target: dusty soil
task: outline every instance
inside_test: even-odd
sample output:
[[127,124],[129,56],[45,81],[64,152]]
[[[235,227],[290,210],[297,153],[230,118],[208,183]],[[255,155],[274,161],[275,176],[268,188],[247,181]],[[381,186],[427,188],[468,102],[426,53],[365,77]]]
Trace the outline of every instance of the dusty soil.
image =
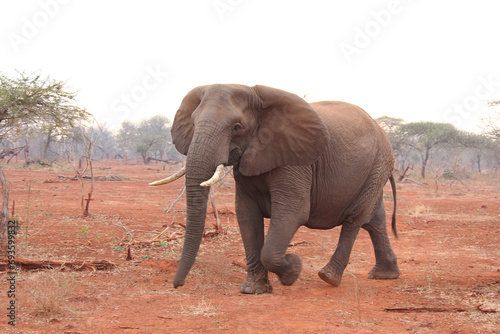
[[[80,260],[108,260],[117,265],[115,269],[103,271],[19,270],[16,279],[16,327],[9,326],[5,315],[0,323],[1,333],[176,333],[180,332],[277,333],[406,333],[498,333],[500,326],[500,188],[498,176],[483,177],[450,187],[442,184],[437,193],[434,185],[397,184],[399,239],[391,238],[402,273],[399,279],[386,281],[368,280],[367,275],[374,263],[373,250],[367,232],[360,232],[340,287],[329,286],[317,276],[317,271],[326,264],[335,248],[340,230],[322,231],[299,229],[289,250],[301,256],[304,271],[293,286],[281,286],[275,276],[271,276],[274,293],[256,296],[239,294],[239,286],[245,280],[244,252],[234,213],[234,182],[227,178],[215,189],[224,234],[204,239],[195,265],[183,287],[173,290],[172,282],[182,246],[182,239],[166,241],[183,233],[183,228],[176,224],[185,222],[185,201],[178,201],[169,213],[164,212],[177,196],[183,184],[182,180],[160,188],[147,186],[147,182],[161,178],[178,167],[166,167],[160,164],[148,166],[109,162],[96,164],[96,175],[127,177],[122,181],[97,181],[90,207],[91,217],[83,218],[80,207],[81,188],[78,182],[59,178],[55,174],[74,175],[70,167],[36,168],[9,164],[5,171],[20,224],[16,242],[16,256],[20,258],[69,261]],[[2,272],[0,304],[4,312],[8,304],[6,278],[8,273]],[[387,186],[385,199],[388,213],[392,210],[391,189]],[[213,214],[209,211],[206,227],[211,228],[214,222]],[[126,260],[130,242],[132,260]],[[389,311],[398,308],[406,312]]]

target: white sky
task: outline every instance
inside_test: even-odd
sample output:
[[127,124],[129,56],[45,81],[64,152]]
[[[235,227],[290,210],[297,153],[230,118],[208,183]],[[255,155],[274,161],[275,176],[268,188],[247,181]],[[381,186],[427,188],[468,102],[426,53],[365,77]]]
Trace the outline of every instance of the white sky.
[[500,0],[357,0],[302,1],[230,0],[165,1],[153,0],[40,0],[36,1],[0,0],[0,71],[11,76],[16,71],[38,71],[55,79],[67,81],[71,88],[79,91],[79,100],[98,120],[116,128],[123,119],[137,120],[161,113],[172,118],[185,94],[198,85],[217,83],[263,84],[307,96],[307,101],[342,100],[359,105],[374,117],[386,115],[403,118],[407,121],[427,120],[452,123],[463,129],[475,130],[480,117],[493,110],[485,102],[500,97]]

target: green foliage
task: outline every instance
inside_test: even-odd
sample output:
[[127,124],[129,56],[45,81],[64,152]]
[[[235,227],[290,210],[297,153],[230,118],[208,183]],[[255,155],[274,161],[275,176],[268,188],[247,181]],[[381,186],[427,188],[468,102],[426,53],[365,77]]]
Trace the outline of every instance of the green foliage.
[[406,140],[407,144],[413,147],[419,151],[423,151],[432,149],[435,146],[449,143],[458,142],[460,132],[451,124],[445,123],[423,122],[404,123],[400,128],[400,132]]
[[171,123],[169,119],[162,115],[157,115],[137,123],[133,123],[129,121],[124,121],[118,133],[118,141],[123,150],[131,149],[133,151],[140,154],[145,164],[148,164],[151,158],[151,152],[159,152],[161,158],[162,158],[171,145],[171,137],[170,133]]
[[38,74],[31,74],[19,73],[19,77],[14,78],[10,78],[0,73],[0,139],[4,138],[7,133],[17,135],[31,131],[36,127],[46,129],[49,138],[54,135],[54,129],[63,132],[72,128],[79,122],[88,118],[90,115],[85,109],[78,106],[75,99],[76,93],[68,90],[64,82],[51,79],[49,77],[43,78]]
[[397,159],[401,164],[400,168],[403,172],[410,160],[420,160],[421,166],[421,175],[424,179],[426,168],[433,155],[437,155],[432,160],[439,165],[439,157],[441,160],[441,164],[450,164],[451,168],[456,168],[460,166],[451,166],[455,162],[459,159],[461,155],[465,156],[477,166],[477,170],[481,173],[481,166],[484,156],[491,160],[492,154],[498,153],[498,146],[490,136],[472,133],[465,131],[459,130],[452,125],[447,123],[421,122],[414,122],[406,123],[401,119],[384,116],[376,120],[387,133],[392,144]]
[[405,121],[401,118],[395,118],[388,116],[383,116],[376,119],[374,120],[389,134],[394,133],[404,122]]

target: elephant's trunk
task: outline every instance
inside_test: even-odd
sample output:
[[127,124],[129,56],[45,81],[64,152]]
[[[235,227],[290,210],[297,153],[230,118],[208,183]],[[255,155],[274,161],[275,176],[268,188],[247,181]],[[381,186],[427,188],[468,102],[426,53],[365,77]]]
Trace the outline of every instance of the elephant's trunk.
[[186,165],[186,194],[187,208],[186,231],[182,253],[179,265],[174,278],[174,287],[176,288],[183,285],[187,275],[194,263],[202,240],[204,229],[206,216],[209,187],[203,187],[199,185],[211,178],[218,165],[227,161],[221,161],[221,156],[218,152],[221,145],[216,141],[220,139],[220,130],[212,124],[207,132],[207,126],[197,126],[197,128],[205,128],[199,132],[196,128],[194,136],[188,151]]

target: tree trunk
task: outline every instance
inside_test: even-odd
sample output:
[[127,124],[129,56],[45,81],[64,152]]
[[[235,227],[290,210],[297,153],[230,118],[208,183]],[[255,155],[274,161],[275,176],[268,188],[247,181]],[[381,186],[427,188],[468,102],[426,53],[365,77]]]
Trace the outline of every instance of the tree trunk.
[[429,157],[430,150],[431,149],[427,148],[426,149],[425,157],[422,156],[422,164],[421,175],[423,179],[425,179],[425,175],[426,167]]
[[25,146],[24,150],[25,164],[28,164],[30,158],[29,155],[29,146],[28,141],[25,137]]
[[3,169],[0,164],[0,184],[2,188],[3,201],[2,202],[2,209],[0,212],[0,251],[3,255],[7,256],[7,234],[9,218],[8,204],[9,200],[9,190],[8,186],[7,181],[4,174]]
[[52,128],[49,128],[45,144],[43,150],[42,149],[41,159],[43,162],[46,158],[46,157],[50,144],[52,140],[52,132],[53,132]]
[[478,172],[481,174],[482,173],[481,168],[481,157],[479,154],[477,157],[477,162]]
[[143,160],[143,162],[146,166],[147,165],[149,164],[149,160],[147,156],[149,154],[147,154],[148,152],[141,151],[140,153]]

